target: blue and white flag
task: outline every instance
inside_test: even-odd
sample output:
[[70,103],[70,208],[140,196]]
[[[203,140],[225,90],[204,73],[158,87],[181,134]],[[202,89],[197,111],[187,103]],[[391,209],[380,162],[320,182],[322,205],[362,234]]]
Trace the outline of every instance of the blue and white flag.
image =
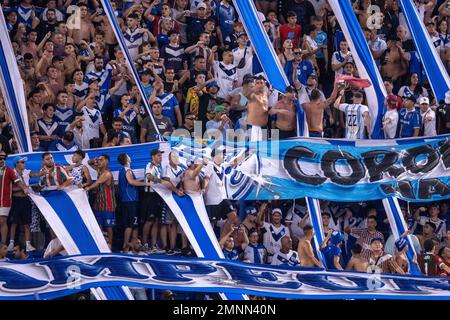
[[[304,299],[367,299],[412,300],[450,300],[450,285],[448,279],[435,277],[340,271],[328,271],[318,268],[276,266],[236,262],[220,259],[192,259],[151,255],[97,254],[54,258],[34,261],[0,262],[0,300],[33,300],[37,291],[41,299],[52,299],[76,293],[94,287],[127,286],[167,290],[195,292],[224,292],[228,294],[247,294],[277,298]],[[67,271],[78,270],[76,274]]]
[[28,121],[25,95],[24,94],[23,82],[17,64],[16,58],[13,51],[12,46],[3,13],[0,16],[0,87],[7,110],[8,114],[11,119],[11,123],[19,152],[27,152],[32,150]]
[[144,105],[159,139],[161,141],[161,137],[159,129],[154,119],[150,104],[145,93],[145,91],[141,82],[132,57],[129,51],[127,46],[120,26],[118,22],[114,11],[109,0],[101,0],[102,5],[104,9],[106,15],[113,30],[120,47],[123,53],[129,69],[137,86],[141,96],[141,100]]
[[450,78],[434,45],[418,11],[413,1],[409,0],[400,0],[399,3],[406,20],[409,30],[418,52],[429,81],[437,102],[445,99],[445,93],[450,90]]
[[[258,13],[255,5],[253,1],[243,0],[233,0],[234,4],[249,38],[261,65],[268,80],[272,87],[282,93],[284,93],[286,88],[289,86],[289,82],[266,31],[265,31],[261,21],[258,16]],[[306,116],[300,103],[296,102],[297,118],[297,136],[308,136],[308,130]]]
[[372,55],[357,18],[352,7],[350,0],[330,0],[329,3],[340,25],[351,50],[351,52],[361,78],[369,79],[373,86],[365,89],[371,121],[372,135],[370,136],[374,139],[378,139],[382,138],[382,119],[384,112],[384,102],[387,94],[382,79]]
[[[383,205],[385,209],[386,213],[393,235],[396,240],[400,239],[407,229],[407,226],[400,208],[398,201],[398,198],[393,197],[383,199]],[[409,261],[411,273],[417,275],[422,274],[420,270],[414,261],[417,256],[417,254],[412,243],[410,234],[405,239],[408,245],[408,250],[406,254]]]
[[[31,198],[47,221],[65,249],[71,255],[109,253],[111,252],[91,209],[87,195],[85,191],[77,187],[74,187],[63,190],[58,190],[44,191],[39,194],[35,193],[30,193]],[[124,287],[109,287],[107,288],[95,288],[91,291],[98,300],[134,300],[128,288]]]

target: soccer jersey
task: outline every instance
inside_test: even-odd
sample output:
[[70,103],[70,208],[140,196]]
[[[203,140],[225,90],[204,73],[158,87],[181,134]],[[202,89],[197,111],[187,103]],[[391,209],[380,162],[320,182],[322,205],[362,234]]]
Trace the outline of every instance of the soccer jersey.
[[393,139],[395,138],[398,124],[398,120],[399,116],[398,115],[398,111],[395,109],[391,110],[388,110],[383,117],[383,125],[384,135],[385,139]]
[[184,68],[184,61],[186,61],[185,49],[184,48],[180,46],[176,47],[171,46],[170,44],[166,44],[161,50],[161,58],[165,59],[164,60],[165,68],[172,67],[175,71],[177,73]]
[[94,203],[93,208],[98,211],[103,211],[114,212],[116,207],[115,189],[113,177],[111,175],[109,186],[105,183],[100,184],[97,188],[97,191]]
[[54,117],[57,122],[58,122],[60,132],[65,132],[68,125],[69,126],[73,121],[75,116],[75,112],[73,108],[69,107],[65,108],[59,107],[61,106],[56,105],[55,110]]
[[226,196],[226,192],[224,182],[225,169],[223,165],[217,165],[213,162],[209,162],[205,169],[205,176],[209,176],[209,182],[207,188],[205,192],[205,205],[217,205],[221,203]]
[[223,253],[226,260],[237,261],[239,261],[239,255],[236,249],[231,250],[223,249]]
[[[332,64],[340,64],[344,62],[346,56],[349,56],[349,58],[348,62],[352,62],[354,61],[350,51],[345,54],[344,54],[340,51],[336,51],[338,52],[334,52],[332,56]],[[338,77],[338,76],[343,74],[343,66],[335,71],[335,76]]]
[[446,228],[446,224],[445,220],[442,220],[438,218],[437,220],[432,220],[431,218],[427,217],[421,216],[419,222],[420,225],[423,226],[428,222],[434,224],[436,227],[435,234],[440,240],[445,239],[447,232]]
[[90,140],[94,138],[99,138],[99,135],[100,127],[103,123],[101,112],[97,109],[89,109],[88,107],[84,106],[82,109],[83,114],[85,121],[83,121],[83,127],[86,132],[89,139]]
[[138,201],[139,199],[138,189],[137,187],[130,184],[126,176],[127,172],[131,172],[133,179],[136,179],[134,172],[128,167],[122,167],[119,173],[118,185],[119,189],[119,195],[121,199],[122,202],[127,202]]
[[366,105],[358,104],[340,104],[338,109],[345,113],[346,125],[346,139],[365,139],[365,133],[364,114],[370,111]]
[[12,184],[19,181],[19,179],[16,175],[14,171],[14,170],[9,167],[5,166],[1,167],[0,168],[0,207],[4,207],[8,208],[11,207],[12,197]]
[[144,42],[148,42],[148,34],[143,32],[142,32],[140,28],[136,28],[134,31],[129,28],[128,27],[124,33],[124,35],[125,43],[133,60],[134,60],[139,53],[139,46],[143,44]]
[[76,83],[75,83],[74,87],[74,91],[73,94],[81,100],[85,99],[86,98],[89,91],[89,87],[88,83],[84,82],[80,85]]
[[26,7],[24,5],[20,4],[16,7],[17,17],[17,22],[19,23],[23,23],[29,27],[31,28],[33,19],[31,13],[32,15],[33,8],[32,6]]
[[334,260],[335,256],[339,256],[337,257],[341,258],[341,253],[342,253],[341,249],[337,246],[333,245],[327,245],[322,251],[325,257],[325,261],[328,269],[337,269],[335,265]]
[[254,245],[250,244],[245,248],[244,253],[243,260],[245,260],[251,263],[256,263],[260,264],[264,263],[264,259],[267,251],[265,247],[261,244]]
[[76,143],[72,142],[68,145],[65,145],[62,140],[63,139],[59,139],[52,142],[49,147],[49,151],[75,151],[80,149],[78,145]]
[[298,253],[292,250],[290,250],[287,254],[280,251],[277,252],[273,257],[271,264],[276,266],[280,265],[283,266],[287,266],[294,267],[299,265],[300,263],[298,255]]
[[[44,121],[46,120],[42,119],[37,120],[38,131],[39,135],[47,136],[58,135],[59,135],[60,131],[59,128],[60,128],[58,123],[53,117],[53,119],[49,121]],[[48,150],[49,147],[52,142],[53,141],[41,141],[40,143],[41,147],[45,150]]]
[[270,223],[264,222],[263,228],[265,232],[263,236],[263,244],[267,250],[268,253],[272,255],[276,254],[281,248],[281,241],[282,237],[286,235],[290,235],[289,229],[285,225],[281,224],[279,227],[275,227],[274,225]]
[[233,33],[233,27],[236,16],[235,10],[233,6],[229,4],[224,4],[222,1],[217,7],[216,11],[216,15],[220,29],[222,33],[224,39]]
[[[138,114],[135,112],[133,108],[126,113],[122,119],[123,119],[123,130],[129,134],[133,143],[137,143],[137,129],[136,129],[138,122],[138,117],[137,119]],[[119,117],[120,114],[123,110],[119,108],[114,111],[114,117]]]
[[50,171],[40,178],[40,185],[44,187],[48,187],[59,186],[63,184],[70,176],[65,167],[60,165],[56,165],[51,168],[52,169],[46,168]]
[[99,80],[99,88],[100,94],[107,94],[111,86],[112,70],[111,64],[107,64],[104,69],[102,69],[99,73],[94,70],[93,70],[86,74],[85,77],[84,82],[88,84],[91,79],[95,79]]
[[214,76],[218,83],[220,89],[218,93],[218,97],[226,99],[230,94],[233,89],[233,85],[237,79],[237,69],[234,64],[227,65],[222,62],[215,61],[214,66],[213,64],[214,70]]
[[399,137],[401,138],[408,137],[412,137],[414,134],[414,130],[421,127],[421,118],[419,112],[415,109],[409,111],[405,108],[402,108],[399,112],[399,120],[401,128],[399,133]]
[[420,111],[422,125],[421,126],[421,135],[426,136],[432,137],[437,135],[436,128],[436,115],[434,111],[430,108],[428,108],[428,110],[424,112]]
[[187,168],[186,167],[186,166],[181,164],[176,166],[176,168],[173,168],[169,163],[164,169],[163,174],[162,172],[163,177],[165,177],[169,178],[173,185],[176,186],[180,183],[183,176],[183,174]]
[[[161,165],[157,166],[156,166],[152,162],[148,163],[145,169],[145,180],[146,182],[150,182],[150,180],[147,176],[148,172],[149,173],[154,177],[161,179],[162,177],[163,169]],[[145,187],[145,192],[155,192],[153,188],[149,187]],[[157,184],[153,182],[152,182],[152,184]]]
[[174,125],[177,124],[180,126],[177,121],[175,111],[177,109],[179,109],[179,103],[177,99],[173,94],[166,92],[156,98],[161,102],[162,106],[162,114],[170,119]]

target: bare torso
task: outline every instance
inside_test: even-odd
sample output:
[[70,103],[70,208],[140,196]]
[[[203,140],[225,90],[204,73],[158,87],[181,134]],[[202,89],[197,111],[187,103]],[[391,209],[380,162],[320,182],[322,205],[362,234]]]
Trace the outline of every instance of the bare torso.
[[306,239],[302,239],[299,243],[299,248],[298,252],[300,260],[300,266],[309,267],[313,267],[315,266],[314,261],[310,258],[310,254],[312,251],[312,247],[310,241]]
[[194,176],[194,170],[192,169],[187,169],[185,172],[183,180],[183,189],[186,193],[195,192],[200,192],[201,190],[201,185],[199,176]]
[[400,53],[398,50],[394,49],[395,50],[391,50],[386,53],[386,62],[381,68],[381,75],[384,77],[390,78],[394,78],[396,79],[406,74],[407,71],[404,66],[402,66]]
[[317,102],[311,102],[303,103],[302,106],[305,111],[307,119],[308,126],[310,131],[314,131],[321,132],[323,131],[323,121],[325,104],[322,100]]
[[266,92],[260,93],[255,92],[251,97],[248,104],[248,109],[247,124],[263,127],[267,125],[268,119],[268,96]]
[[277,114],[277,118],[275,124],[278,129],[285,131],[291,131],[295,129],[296,125],[295,109],[294,102],[288,102],[280,99],[274,107],[274,109],[279,109],[284,110],[287,112],[279,113]]

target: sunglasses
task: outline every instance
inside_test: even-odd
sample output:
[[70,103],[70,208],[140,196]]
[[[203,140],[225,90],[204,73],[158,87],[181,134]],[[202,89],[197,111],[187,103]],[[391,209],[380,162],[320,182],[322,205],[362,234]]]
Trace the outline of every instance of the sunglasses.
[[294,55],[298,55],[302,54],[302,52],[294,52]]
[[193,117],[188,117],[185,119],[190,120],[194,120],[197,118]]

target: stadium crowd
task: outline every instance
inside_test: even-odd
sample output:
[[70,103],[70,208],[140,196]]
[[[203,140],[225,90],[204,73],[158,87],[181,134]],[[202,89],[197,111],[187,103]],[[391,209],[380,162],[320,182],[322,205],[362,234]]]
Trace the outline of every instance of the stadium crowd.
[[[372,131],[368,104],[363,90],[355,82],[342,82],[341,76],[359,77],[347,40],[326,0],[254,0],[264,26],[291,85],[279,96],[269,84],[231,0],[110,0],[144,89],[142,98],[100,2],[96,0],[2,0],[1,4],[24,85],[33,151],[42,152],[42,169],[36,173],[26,169],[26,158],[19,156],[6,107],[0,93],[0,220],[1,232],[0,261],[11,255],[16,259],[28,259],[37,251],[48,257],[66,254],[62,245],[28,196],[29,178],[40,178],[39,186],[63,188],[75,185],[89,192],[92,208],[108,242],[115,252],[196,256],[173,215],[151,186],[159,184],[181,195],[187,192],[203,192],[210,218],[227,259],[276,265],[325,267],[317,256],[318,249],[324,253],[326,268],[366,272],[376,267],[384,272],[406,274],[412,271],[406,255],[408,248],[404,235],[399,239],[394,238],[381,202],[353,203],[321,202],[325,242],[316,244],[304,199],[246,202],[245,208],[220,196],[222,153],[213,153],[212,160],[181,166],[175,151],[169,154],[169,165],[161,167],[162,155],[160,149],[151,152],[143,181],[137,179],[130,166],[133,155],[121,154],[116,160],[123,166],[115,182],[108,165],[111,160],[107,153],[88,162],[99,174],[95,182],[83,160],[87,149],[152,142],[169,135],[181,128],[193,133],[197,122],[202,135],[224,133],[229,129],[240,129],[252,136],[254,127],[278,129],[280,139],[296,136],[296,99],[305,111],[310,137],[369,139]],[[450,91],[443,101],[436,101],[397,0],[352,0],[353,6],[388,92],[383,120],[384,139],[420,136],[433,136],[450,133]],[[401,203],[418,258],[416,263],[425,275],[450,276],[450,254],[449,201],[430,204]],[[414,0],[446,69],[450,71],[450,0]],[[54,163],[52,151],[73,151],[73,164],[69,167]],[[383,14],[381,24],[373,23],[373,5],[377,5]],[[6,156],[14,157],[12,168],[5,165]],[[142,99],[148,100],[153,118],[148,113]]]

